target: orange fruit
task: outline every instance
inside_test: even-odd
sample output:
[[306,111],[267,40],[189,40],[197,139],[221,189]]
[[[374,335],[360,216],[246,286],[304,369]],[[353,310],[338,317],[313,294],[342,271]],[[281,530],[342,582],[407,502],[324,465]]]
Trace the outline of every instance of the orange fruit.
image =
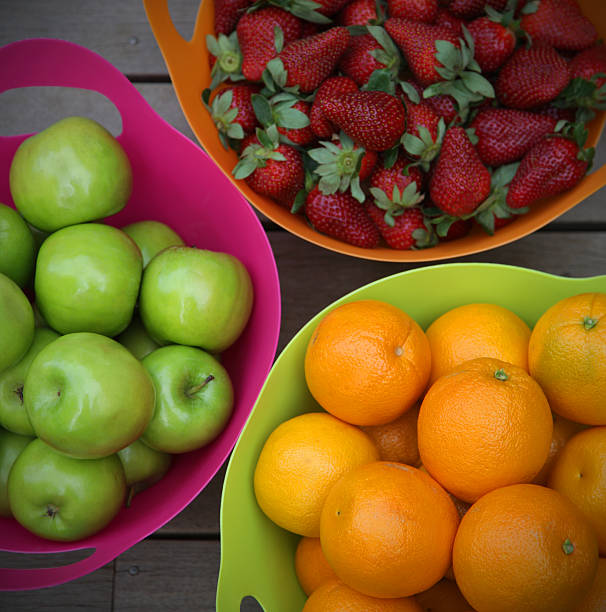
[[413,598],[381,599],[362,594],[350,588],[341,582],[334,580],[324,584],[312,593],[305,605],[302,612],[423,612],[421,607]]
[[590,588],[597,568],[598,552],[596,537],[590,525],[574,505],[556,491],[533,484],[520,484],[501,488],[488,493],[475,503],[461,521],[454,544],[453,563],[456,580],[463,595],[474,609],[480,612],[570,612]]
[[541,385],[554,412],[573,421],[590,425],[606,425],[606,293],[588,293],[574,296],[560,301],[550,308],[540,317],[533,330],[529,345],[529,372]]
[[596,427],[582,431],[570,439],[560,454],[553,468],[548,485],[569,499],[574,505],[578,507],[591,524],[597,534],[600,553],[606,557],[606,427]]
[[447,493],[428,475],[413,467],[403,464],[387,462],[374,462],[354,469],[340,479],[329,492],[322,512],[320,537],[324,554],[340,580],[352,588],[374,597],[387,598],[407,597],[426,590],[443,577],[450,564],[452,545],[459,521],[457,510]]
[[574,608],[574,612],[604,612],[606,609],[606,558],[600,558],[598,561],[598,568],[592,585],[578,607]]
[[319,538],[302,537],[298,544],[295,554],[295,571],[300,584],[306,595],[310,594],[321,585],[325,582],[337,579],[336,575],[323,554]]
[[428,590],[416,595],[415,598],[424,612],[465,612],[469,609],[469,605],[463,596],[455,583],[449,580],[443,579]]
[[554,425],[552,439],[547,460],[541,470],[533,480],[534,484],[546,485],[554,464],[565,445],[570,438],[587,427],[587,426],[570,421],[558,415],[554,415]]
[[281,424],[270,434],[261,451],[254,473],[254,490],[258,504],[265,514],[278,525],[297,534],[317,538],[320,532],[320,513],[329,489],[344,474],[355,467],[378,459],[378,451],[370,439],[358,428],[343,422],[326,413],[308,413],[293,418]]
[[552,439],[553,421],[547,400],[540,387],[522,368],[492,358],[479,358],[467,362],[434,383],[427,393],[421,406],[418,424],[418,440],[421,459],[429,474],[451,493],[463,501],[472,502],[491,490],[511,484],[531,481],[545,463]]
[[448,311],[433,322],[426,331],[432,354],[432,366],[430,379],[432,383],[466,361],[481,357],[489,357],[508,362],[528,370],[528,344],[531,332],[526,323],[510,310],[495,304],[475,303],[461,306]]
[[417,467],[420,463],[417,439],[417,423],[419,411],[419,407],[415,406],[393,421],[384,425],[366,426],[361,428],[373,441],[378,448],[381,460],[409,464]]
[[362,300],[340,306],[325,316],[314,331],[307,348],[305,359],[305,376],[310,392],[321,406],[336,417],[356,425],[378,425],[391,422],[412,407],[426,387],[431,364],[431,356],[428,341],[419,325],[403,311],[390,304],[374,300]]

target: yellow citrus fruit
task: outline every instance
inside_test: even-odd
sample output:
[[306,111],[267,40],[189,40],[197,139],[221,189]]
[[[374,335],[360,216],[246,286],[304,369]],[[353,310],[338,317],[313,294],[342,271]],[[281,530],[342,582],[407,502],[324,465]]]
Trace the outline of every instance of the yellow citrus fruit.
[[407,597],[427,589],[443,577],[451,562],[452,545],[459,521],[458,513],[447,493],[428,475],[409,465],[387,462],[368,463],[351,471],[341,478],[329,492],[322,512],[320,537],[324,554],[340,580],[352,588],[371,596],[385,598]]
[[606,558],[600,558],[598,562],[598,568],[593,583],[585,597],[581,599],[580,605],[574,608],[574,612],[604,612],[606,609]]
[[590,525],[574,505],[554,490],[534,484],[520,484],[501,488],[486,494],[475,503],[462,519],[454,542],[453,561],[455,577],[462,594],[477,612],[570,612],[588,591],[594,578],[598,561],[598,551],[596,538]]
[[302,612],[423,612],[422,607],[412,598],[391,598],[381,599],[368,596],[358,592],[339,581],[334,580],[324,584],[313,592],[306,602]]
[[569,440],[560,454],[553,468],[549,481],[549,486],[562,494],[578,507],[592,525],[597,535],[600,554],[606,556],[606,427],[597,427],[587,429],[577,434]]
[[488,491],[511,484],[531,481],[545,463],[552,439],[553,421],[547,400],[540,387],[522,368],[492,358],[478,358],[464,364],[436,381],[428,391],[421,406],[418,424],[418,438],[421,460],[428,473],[457,498],[472,503]]
[[308,413],[293,418],[279,425],[269,436],[260,454],[254,473],[254,490],[258,504],[265,514],[278,525],[297,534],[317,538],[320,531],[320,513],[327,494],[334,483],[344,474],[355,467],[378,459],[378,451],[370,439],[358,428],[343,422],[326,413]]
[[535,484],[546,485],[553,467],[560,453],[569,439],[587,427],[586,425],[575,423],[558,415],[554,415],[554,425],[552,439],[548,457],[542,469],[532,481]]
[[528,344],[531,332],[526,323],[510,310],[496,304],[474,303],[461,306],[448,311],[433,322],[426,331],[432,355],[431,383],[466,361],[481,357],[490,357],[514,364],[528,371]]
[[431,364],[431,356],[428,341],[419,325],[403,311],[390,304],[374,300],[363,300],[342,305],[326,315],[314,331],[307,348],[305,359],[305,376],[310,392],[323,408],[338,418],[356,425],[378,425],[391,422],[412,407],[426,387]]
[[573,421],[590,425],[606,425],[606,293],[588,293],[578,295],[562,300],[551,307],[540,317],[533,330],[529,345],[529,371],[542,387],[554,412]]
[[383,425],[361,427],[363,431],[371,438],[378,448],[381,460],[409,464],[417,467],[420,462],[417,439],[417,423],[419,411],[419,407],[415,406],[393,421]]
[[300,584],[304,592],[309,595],[325,582],[337,579],[336,575],[323,554],[319,538],[302,537],[298,544],[295,554],[295,571]]

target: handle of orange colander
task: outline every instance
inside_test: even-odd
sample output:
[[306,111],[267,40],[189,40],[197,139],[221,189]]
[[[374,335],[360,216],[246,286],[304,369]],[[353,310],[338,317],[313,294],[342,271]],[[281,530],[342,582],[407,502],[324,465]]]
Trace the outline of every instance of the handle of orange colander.
[[143,0],[144,7],[152,30],[164,58],[173,82],[175,84],[192,79],[192,75],[200,72],[200,65],[205,51],[204,20],[209,18],[204,9],[212,8],[212,1],[208,7],[201,1],[192,38],[188,41],[181,36],[175,27],[170,15],[168,4],[168,0]]
[[50,587],[70,581],[94,571],[116,558],[116,548],[111,546],[105,547],[100,543],[91,555],[77,562],[57,567],[24,569],[0,568],[0,591],[32,590]]
[[11,89],[42,86],[50,86],[80,88],[99,92],[114,103],[121,115],[123,124],[122,141],[140,138],[140,128],[153,112],[146,101],[124,75],[110,63],[96,53],[73,43],[61,40],[39,38],[19,41],[0,48],[0,93]]

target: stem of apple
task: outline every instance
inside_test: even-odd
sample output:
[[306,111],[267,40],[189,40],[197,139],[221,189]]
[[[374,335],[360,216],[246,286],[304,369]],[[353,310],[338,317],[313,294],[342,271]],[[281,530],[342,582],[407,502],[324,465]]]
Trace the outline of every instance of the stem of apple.
[[187,390],[186,391],[186,395],[191,398],[195,395],[210,382],[215,379],[213,375],[209,375],[203,382]]
[[23,404],[23,385],[19,385],[14,391],[17,396],[18,397],[21,404]]
[[46,508],[45,515],[51,518],[55,517],[59,510],[59,508],[53,504],[48,504]]

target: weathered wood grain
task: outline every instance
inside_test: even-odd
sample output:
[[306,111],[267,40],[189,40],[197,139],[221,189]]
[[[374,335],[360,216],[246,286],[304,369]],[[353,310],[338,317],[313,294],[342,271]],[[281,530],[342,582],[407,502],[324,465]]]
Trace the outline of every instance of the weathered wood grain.
[[[27,38],[40,37],[62,38],[83,45],[101,54],[123,72],[132,75],[163,75],[167,73],[164,61],[149,26],[141,0],[102,0],[1,0],[0,5],[0,45]],[[185,38],[190,38],[200,0],[168,0],[171,15],[178,30]]]
[[[151,612],[169,610],[195,610],[199,612],[214,612],[220,553],[220,544],[216,541],[151,541],[147,540],[137,545],[116,559],[115,588],[113,607],[114,612],[124,612],[145,610]],[[241,608],[242,612],[251,612],[261,609],[255,601],[248,598]]]
[[[93,612],[110,612],[112,607],[114,569],[111,562],[93,573],[68,583],[51,588],[34,591],[12,592],[0,592],[0,611],[7,612],[50,610],[56,610],[60,611],[78,609],[89,610]],[[40,559],[41,555],[18,555],[0,552],[0,567],[17,567],[22,568],[41,567],[51,565],[63,565],[77,560],[71,554],[57,555],[52,555],[53,559],[45,561]]]

